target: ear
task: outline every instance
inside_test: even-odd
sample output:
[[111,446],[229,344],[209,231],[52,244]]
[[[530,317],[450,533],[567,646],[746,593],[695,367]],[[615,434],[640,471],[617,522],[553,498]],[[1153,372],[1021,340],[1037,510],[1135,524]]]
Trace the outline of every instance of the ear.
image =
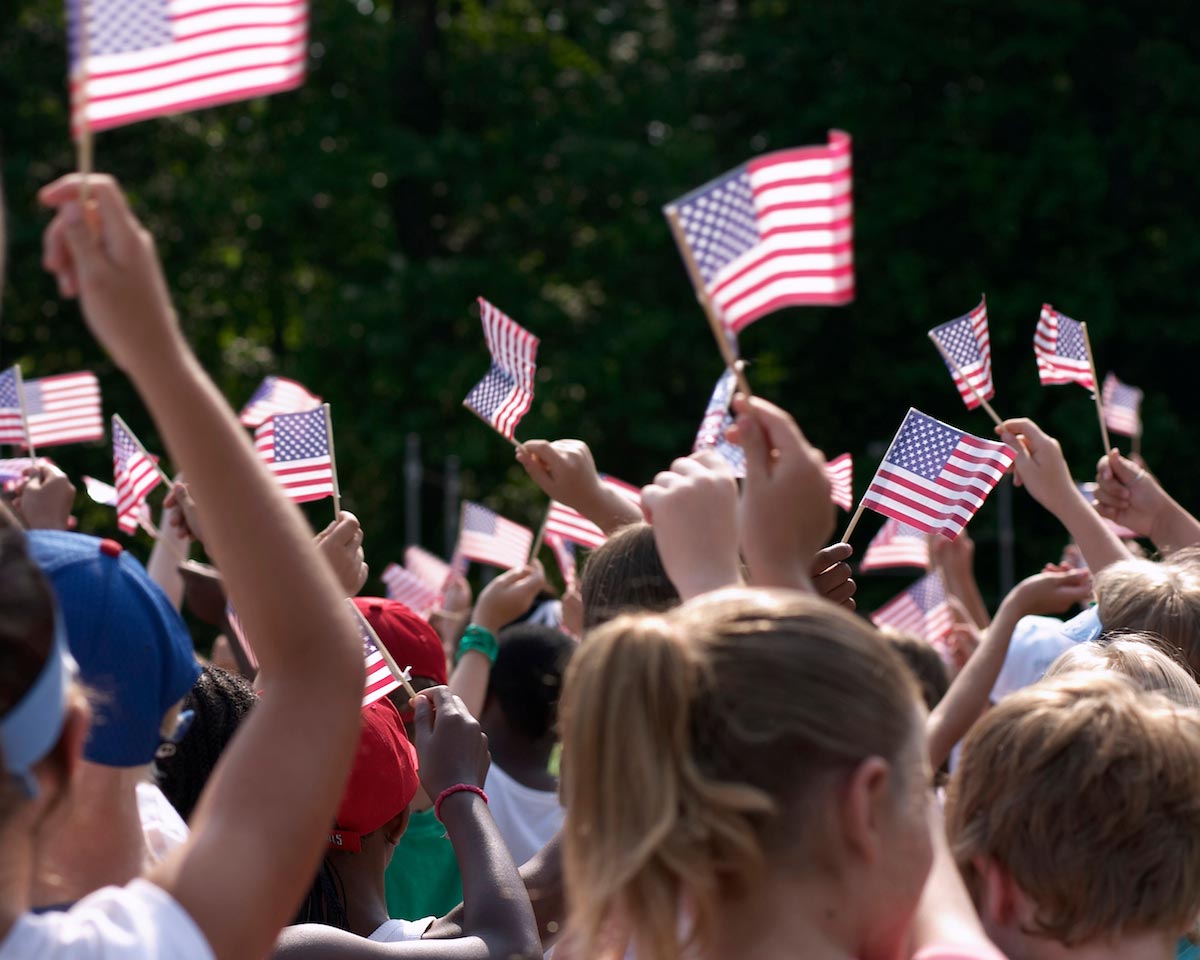
[[62,730],[56,744],[36,768],[39,784],[39,791],[52,798],[51,803],[56,804],[66,796],[70,784],[78,772],[91,721],[91,710],[84,695],[70,695],[64,716]]
[[893,774],[890,764],[881,757],[869,757],[860,763],[852,772],[842,791],[842,802],[838,818],[845,846],[864,860],[874,861],[880,856],[883,843],[883,836],[893,803]]
[[998,862],[984,855],[977,855],[971,861],[979,880],[977,909],[987,928],[1003,928],[1012,926],[1018,920],[1019,904],[1024,898],[1009,871]]
[[405,808],[401,813],[383,825],[382,831],[386,842],[393,847],[397,845],[407,828],[409,822],[411,806]]

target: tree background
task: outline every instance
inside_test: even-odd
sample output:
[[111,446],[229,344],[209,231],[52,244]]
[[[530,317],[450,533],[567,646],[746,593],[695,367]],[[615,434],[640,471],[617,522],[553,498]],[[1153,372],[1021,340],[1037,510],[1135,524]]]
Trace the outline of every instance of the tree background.
[[[1146,389],[1144,451],[1153,469],[1189,506],[1200,453],[1189,441],[1199,228],[1193,215],[1200,112],[1194,12],[1185,4],[947,0],[893,3],[767,0],[406,0],[314,0],[308,81],[298,92],[130,126],[97,137],[97,168],[117,174],[155,235],[189,336],[235,407],[268,372],[294,377],[332,402],[344,503],[362,518],[375,573],[404,547],[403,462],[406,435],[419,434],[426,465],[424,543],[441,550],[440,465],[447,454],[462,457],[464,493],[536,526],[545,500],[513,462],[511,448],[459,406],[488,363],[472,300],[483,294],[542,338],[536,401],[518,436],[586,438],[602,470],[640,484],[689,447],[721,363],[659,209],[666,202],[761,151],[823,141],[832,126],[853,134],[858,301],[842,309],[790,309],[762,319],[742,336],[755,390],[786,407],[827,454],[854,453],[859,495],[909,405],[986,436],[987,416],[966,411],[924,332],[988,298],[1000,414],[1033,416],[1060,438],[1077,477],[1088,480],[1101,448],[1093,403],[1079,387],[1039,388],[1030,342],[1043,300],[1088,323],[1100,367]],[[106,413],[121,412],[153,450],[158,438],[127,381],[104,359],[41,268],[37,187],[70,168],[62,0],[18,0],[0,5],[0,143],[10,239],[8,282],[0,318],[0,361],[37,376],[91,367],[101,375]],[[1057,557],[1064,534],[1018,489],[1014,498],[1018,577]],[[985,597],[996,600],[996,498],[972,522]],[[70,474],[112,475],[107,445],[52,451]],[[862,606],[871,610],[904,581],[879,575],[861,584]],[[86,528],[112,530],[112,514],[80,502]],[[880,520],[869,514],[854,539],[860,551]],[[328,502],[310,510],[315,524],[327,521]]]

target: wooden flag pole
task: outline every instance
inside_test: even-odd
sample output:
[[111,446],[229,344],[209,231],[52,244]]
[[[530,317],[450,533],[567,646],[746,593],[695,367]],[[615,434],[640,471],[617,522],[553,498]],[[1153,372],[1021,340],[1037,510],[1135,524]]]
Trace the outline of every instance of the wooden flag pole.
[[740,390],[747,398],[753,395],[744,372],[744,362],[736,356],[728,340],[725,327],[704,287],[703,279],[680,222],[677,208],[669,207],[665,211],[673,236],[682,256],[696,295],[706,316],[722,357],[727,367],[734,372]]
[[36,454],[29,428],[24,396],[23,381],[19,364],[13,366],[16,387],[25,437],[28,456],[31,461],[36,461]]
[[865,509],[865,503],[861,499],[849,523],[847,528],[839,542],[849,543],[850,538],[858,523]]
[[415,701],[417,694],[410,682],[410,676],[411,666],[401,670],[393,657],[376,633],[368,620],[358,609],[350,599],[347,602],[369,634],[392,675],[400,683],[410,701]]
[[521,443],[513,437],[506,437],[496,429],[495,425],[491,423],[474,409],[467,404],[466,400],[461,404],[482,422],[488,426],[492,431],[501,436],[513,445],[517,450],[521,449]]
[[328,447],[329,451],[332,480],[334,508],[334,517],[335,523],[340,515],[340,492],[331,419],[331,405],[327,402],[322,405],[324,412]]
[[528,563],[532,564],[537,557],[543,543],[546,529],[552,506],[548,506],[546,513],[536,535],[535,539],[533,543]]
[[1141,443],[1142,427],[1139,421],[1138,431],[1132,437],[1131,451],[1132,455],[1139,457],[1141,456]]
[[80,66],[77,120],[77,165],[81,176],[80,189],[80,200],[85,216],[85,221],[94,232],[98,232],[97,220],[89,207],[90,198],[89,179],[93,169],[94,157],[92,132],[88,116],[89,94],[90,28],[90,0],[79,0],[79,42]]
[[174,485],[173,480],[169,477],[161,466],[147,451],[137,436],[128,426],[119,414],[114,414],[113,419],[125,432],[134,442],[140,451],[154,467],[163,482],[171,489]]
[[994,410],[978,391],[973,384],[966,376],[956,362],[944,348],[931,330],[928,334],[929,338],[933,343],[946,362],[962,380],[966,385],[972,394],[998,427],[1002,425],[1002,421]]
[[1095,403],[1104,446],[1104,451],[1106,455],[1112,448],[1104,417],[1100,386],[1098,378],[1086,322],[1081,322],[1080,325],[1089,362],[1093,383],[1093,396]]

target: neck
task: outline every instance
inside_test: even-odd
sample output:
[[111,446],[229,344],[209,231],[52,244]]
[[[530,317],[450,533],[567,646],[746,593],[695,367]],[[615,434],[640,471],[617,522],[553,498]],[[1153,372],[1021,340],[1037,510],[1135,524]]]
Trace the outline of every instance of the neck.
[[1019,943],[1011,945],[1005,951],[1008,956],[1022,960],[1170,960],[1175,956],[1176,936],[1158,931],[1144,931],[1117,936],[1110,940],[1096,940],[1073,947],[1067,947],[1057,940],[1020,934],[1015,935]]
[[20,916],[28,911],[31,905],[30,891],[33,884],[35,865],[35,839],[38,828],[38,805],[34,803],[22,803],[20,807],[4,817],[0,832],[0,944]]
[[136,800],[136,784],[147,776],[147,768],[111,768],[83,761],[80,768],[69,808],[52,834],[38,843],[33,905],[44,906],[73,902],[104,886],[126,884],[144,871],[145,845]]
[[328,854],[329,861],[336,870],[341,883],[350,932],[361,937],[369,937],[378,927],[389,919],[386,900],[384,874],[394,848],[384,837],[381,829],[363,839],[361,853],[333,852]]
[[843,905],[852,898],[843,897],[844,890],[826,880],[800,878],[768,867],[743,889],[722,893],[713,929],[712,957],[736,956],[741,960],[776,960],[780,957],[803,954],[806,960],[849,960],[856,956],[858,925]]
[[557,787],[557,779],[547,770],[554,740],[548,738],[543,741],[533,741],[515,734],[505,724],[489,724],[485,729],[493,763],[522,785],[537,790],[554,791]]

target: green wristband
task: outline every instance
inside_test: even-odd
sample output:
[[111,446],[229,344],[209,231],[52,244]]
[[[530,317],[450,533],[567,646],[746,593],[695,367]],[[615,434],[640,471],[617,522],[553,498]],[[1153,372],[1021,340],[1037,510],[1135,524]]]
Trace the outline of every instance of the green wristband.
[[498,641],[491,631],[476,624],[472,623],[467,626],[459,643],[456,658],[457,663],[468,652],[473,651],[481,653],[486,656],[491,663],[495,662],[498,651]]

